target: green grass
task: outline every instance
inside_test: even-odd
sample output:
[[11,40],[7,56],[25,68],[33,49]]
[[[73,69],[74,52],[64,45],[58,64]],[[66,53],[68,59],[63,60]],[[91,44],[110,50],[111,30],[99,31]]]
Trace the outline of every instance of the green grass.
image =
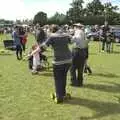
[[[40,75],[32,76],[29,70],[28,71],[27,61],[17,61],[15,56],[15,52],[9,55],[0,55],[0,120],[119,120],[120,118],[120,52],[120,47],[114,46],[114,53],[112,54],[100,53],[98,48],[99,44],[95,42],[90,42],[90,57],[89,61],[91,68],[92,66],[93,74],[94,75],[90,76],[85,75],[84,84],[84,88],[74,88],[70,86],[70,76],[68,76],[67,91],[72,94],[73,99],[68,102],[61,105],[55,104],[50,98],[50,93],[54,91],[54,84],[52,72],[52,68],[48,71],[40,73]],[[28,42],[27,48],[29,49],[31,44],[34,43],[34,37],[30,35]],[[52,53],[49,48],[47,53],[50,61],[51,61],[52,57],[51,58]],[[2,40],[0,39],[0,49],[3,49]],[[1,35],[0,38],[4,39],[7,37]]]

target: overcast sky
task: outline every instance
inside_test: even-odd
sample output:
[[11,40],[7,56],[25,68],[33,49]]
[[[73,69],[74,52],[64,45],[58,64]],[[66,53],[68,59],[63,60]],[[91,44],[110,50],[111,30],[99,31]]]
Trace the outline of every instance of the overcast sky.
[[[0,19],[2,18],[12,20],[20,19],[24,19],[29,18],[27,19],[32,19],[37,12],[42,11],[46,12],[48,15],[48,17],[52,16],[57,11],[61,13],[66,13],[66,12],[70,7],[70,3],[73,1],[71,0],[0,0]],[[109,1],[113,3],[114,4],[120,5],[120,0],[100,0],[103,1]],[[89,2],[93,0],[83,0]]]

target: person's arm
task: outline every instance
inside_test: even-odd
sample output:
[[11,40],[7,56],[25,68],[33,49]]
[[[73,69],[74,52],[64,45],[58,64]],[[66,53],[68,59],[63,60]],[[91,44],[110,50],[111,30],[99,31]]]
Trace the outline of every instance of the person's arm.
[[74,43],[76,40],[76,35],[74,33],[74,36],[71,36],[71,43]]
[[53,42],[52,37],[49,37],[45,42],[40,45],[42,47],[47,47],[48,45],[48,47],[53,44]]
[[40,51],[40,47],[39,46],[33,51],[32,51],[30,55],[31,55],[31,56]]
[[72,36],[70,34],[67,39],[68,39],[68,43],[71,44],[72,42],[71,43]]

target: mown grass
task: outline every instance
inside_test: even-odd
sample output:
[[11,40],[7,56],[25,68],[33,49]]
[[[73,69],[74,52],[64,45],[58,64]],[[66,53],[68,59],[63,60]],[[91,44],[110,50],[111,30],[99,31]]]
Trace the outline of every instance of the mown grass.
[[[92,66],[93,74],[94,75],[90,76],[85,75],[84,84],[84,88],[75,88],[70,86],[70,76],[68,76],[67,91],[70,92],[73,98],[69,101],[61,105],[56,105],[50,98],[50,93],[54,91],[54,84],[52,72],[52,69],[45,71],[41,72],[39,75],[33,76],[29,70],[28,71],[27,61],[17,61],[15,56],[15,52],[9,55],[0,55],[0,120],[119,120],[120,118],[120,52],[120,46],[114,45],[114,53],[110,54],[104,53],[99,52],[98,48],[99,44],[96,42],[90,42],[90,57],[89,61],[91,68]],[[32,43],[34,43],[34,37],[30,36],[28,41],[27,50],[29,49]],[[52,58],[52,53],[51,49],[48,49],[47,53],[50,63]],[[1,38],[0,45],[0,49],[3,49],[2,40],[7,38],[4,36],[0,36]]]

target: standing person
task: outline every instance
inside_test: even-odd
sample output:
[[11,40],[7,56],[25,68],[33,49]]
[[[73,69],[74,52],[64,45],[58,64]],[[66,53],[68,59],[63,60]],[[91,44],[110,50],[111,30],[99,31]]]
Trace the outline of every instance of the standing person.
[[105,44],[107,47],[107,34],[110,30],[110,28],[107,21],[106,23],[105,21],[105,24],[102,29],[102,38],[103,36],[102,43],[102,49],[103,53],[105,49]]
[[70,44],[70,40],[69,36],[61,31],[59,31],[59,29],[57,25],[52,25],[52,29],[51,27],[52,32],[51,35],[45,43],[47,46],[51,45],[54,51],[54,57],[53,66],[53,70],[55,85],[55,94],[53,94],[53,98],[55,98],[55,102],[60,103],[61,103],[65,100],[64,99],[67,95],[70,96],[70,95],[66,93],[66,86],[67,74],[72,61],[72,55],[70,50],[68,46],[69,42]]
[[26,47],[27,39],[28,35],[26,31],[22,39],[22,44],[23,50],[25,53]]
[[[78,24],[74,24],[75,28],[75,33],[72,39],[72,40],[75,44],[74,49],[73,47],[72,58],[73,56],[72,60],[71,75],[71,85],[74,86],[83,86],[83,74],[86,58],[86,50],[85,52],[86,47],[85,34],[83,30],[83,25],[79,23]],[[78,74],[75,73],[77,72]]]
[[16,46],[16,55],[18,60],[21,60],[22,58],[22,46],[20,38],[19,33],[18,27],[15,27],[14,32],[13,30],[12,36]]
[[20,40],[21,42],[23,51],[25,52],[25,43],[24,45],[25,41],[24,39],[25,35],[25,32],[22,26],[21,28],[20,26],[19,31]]
[[45,43],[46,35],[43,29],[39,27],[38,27],[35,34],[35,38],[38,44],[42,44],[44,41]]

